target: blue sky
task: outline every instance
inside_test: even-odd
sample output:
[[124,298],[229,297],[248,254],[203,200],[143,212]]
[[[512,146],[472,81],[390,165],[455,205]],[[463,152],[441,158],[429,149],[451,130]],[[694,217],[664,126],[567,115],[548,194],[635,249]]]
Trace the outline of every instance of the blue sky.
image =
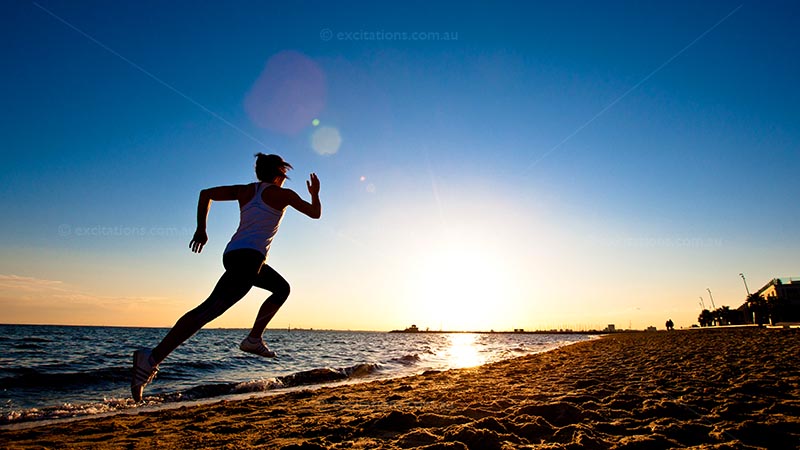
[[[305,196],[304,178],[313,170],[322,178],[323,218],[319,223],[288,213],[269,262],[292,282],[294,295],[273,325],[374,329],[420,326],[462,328],[601,327],[608,323],[660,326],[669,316],[682,327],[696,320],[699,297],[711,286],[717,302],[737,306],[743,299],[740,271],[754,287],[776,276],[799,276],[796,197],[800,134],[797,116],[800,40],[795,24],[799,8],[791,2],[561,2],[271,3],[263,2],[209,3],[17,1],[2,4],[3,68],[0,89],[6,115],[0,126],[3,218],[0,222],[0,300],[9,312],[0,322],[168,325],[206,296],[221,272],[220,254],[237,224],[235,204],[213,204],[209,226],[210,244],[200,257],[188,251],[198,190],[209,186],[251,182],[254,152],[278,152],[295,166],[289,186]],[[252,113],[287,91],[273,86],[275,66],[295,88],[293,100],[259,119]],[[248,326],[261,294],[253,293],[215,325]],[[333,154],[318,154],[311,140],[323,128],[340,133],[341,143]],[[275,123],[292,117],[318,118],[284,128]],[[370,38],[376,32],[406,33],[407,39]],[[418,32],[436,32],[425,40],[408,38]]]

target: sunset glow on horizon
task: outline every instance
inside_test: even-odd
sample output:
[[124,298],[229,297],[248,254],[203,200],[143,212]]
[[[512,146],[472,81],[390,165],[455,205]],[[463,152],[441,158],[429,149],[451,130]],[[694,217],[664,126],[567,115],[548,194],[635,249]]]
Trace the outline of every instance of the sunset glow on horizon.
[[[168,327],[207,297],[223,272],[221,253],[239,223],[237,202],[213,202],[208,221],[209,243],[200,255],[189,252],[201,188],[254,182],[254,153],[278,153],[294,166],[286,186],[308,200],[306,181],[312,171],[321,179],[322,218],[318,222],[288,210],[267,261],[291,283],[292,294],[269,328],[392,330],[416,324],[420,329],[478,331],[662,327],[670,317],[680,329],[696,324],[702,298],[735,308],[745,301],[741,272],[754,291],[775,277],[800,276],[796,171],[800,162],[800,122],[795,109],[800,99],[799,33],[793,21],[799,7],[788,3],[691,2],[676,4],[530,4],[508,3],[366,4],[351,8],[330,4],[254,4],[246,6],[161,4],[157,17],[149,5],[45,2],[4,3],[7,71],[0,75],[8,118],[0,126],[3,135],[0,240],[0,323]],[[208,327],[249,327],[267,292],[256,289]]]

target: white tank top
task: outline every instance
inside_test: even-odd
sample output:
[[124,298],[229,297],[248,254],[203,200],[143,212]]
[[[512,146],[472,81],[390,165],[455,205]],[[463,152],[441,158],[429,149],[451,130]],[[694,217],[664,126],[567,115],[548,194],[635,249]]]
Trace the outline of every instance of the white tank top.
[[263,202],[262,195],[263,190],[272,184],[258,181],[256,193],[252,199],[240,209],[240,223],[237,230],[226,247],[224,253],[239,249],[253,249],[263,253],[266,259],[272,241],[278,230],[284,211],[273,208]]

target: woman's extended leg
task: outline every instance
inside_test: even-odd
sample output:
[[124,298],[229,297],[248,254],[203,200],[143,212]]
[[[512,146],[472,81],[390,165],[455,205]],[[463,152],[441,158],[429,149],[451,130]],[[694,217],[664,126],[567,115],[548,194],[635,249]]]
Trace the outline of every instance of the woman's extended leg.
[[164,338],[152,351],[153,362],[157,365],[166,358],[169,354],[203,327],[207,323],[218,317],[238,301],[245,296],[252,286],[252,278],[248,279],[230,272],[226,271],[222,276],[209,297],[200,305],[182,316]]
[[152,360],[157,365],[162,361],[176,348],[193,335],[207,323],[218,317],[247,294],[253,285],[265,258],[259,252],[252,250],[235,250],[224,254],[223,261],[226,271],[222,276],[208,298],[203,303],[180,318],[158,346],[152,350]]
[[231,251],[223,255],[223,264],[226,270],[220,279],[209,297],[200,305],[182,316],[154,350],[144,349],[136,350],[133,354],[133,360],[131,390],[134,401],[138,402],[142,400],[143,391],[145,387],[154,377],[158,369],[158,364],[166,358],[169,354],[206,324],[220,315],[243,297],[251,288],[264,261],[263,254],[255,250],[244,249]]

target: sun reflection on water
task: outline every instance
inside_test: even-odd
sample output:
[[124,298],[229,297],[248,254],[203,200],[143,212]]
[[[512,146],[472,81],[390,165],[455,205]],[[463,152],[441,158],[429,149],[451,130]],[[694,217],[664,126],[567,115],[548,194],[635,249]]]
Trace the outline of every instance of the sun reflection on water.
[[476,342],[478,335],[474,334],[449,334],[450,345],[447,351],[449,366],[453,368],[459,368],[474,367],[485,363],[484,359],[481,355],[479,349],[479,344]]

